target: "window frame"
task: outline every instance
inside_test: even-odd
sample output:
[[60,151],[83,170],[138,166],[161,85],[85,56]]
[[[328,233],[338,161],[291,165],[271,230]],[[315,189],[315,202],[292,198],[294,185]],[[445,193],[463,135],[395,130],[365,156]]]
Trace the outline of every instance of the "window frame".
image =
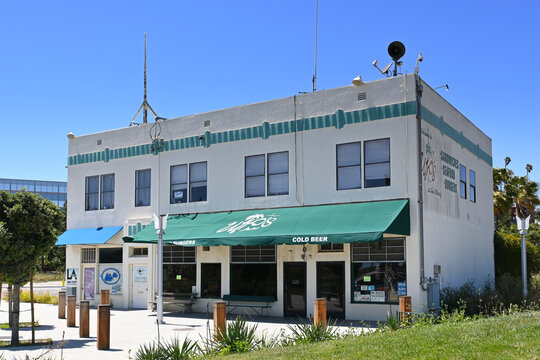
[[[253,263],[257,264],[260,263],[277,264],[277,245],[234,245],[230,247],[230,263],[233,264]],[[240,261],[236,260],[233,260],[233,250],[234,248],[238,249],[240,247],[244,247],[244,260]],[[259,254],[258,253],[259,261],[248,261],[248,253],[247,255],[248,250],[258,250]],[[269,247],[273,247],[273,255],[263,255],[263,250],[270,250]],[[273,260],[269,261],[262,261],[263,256],[273,256]],[[240,255],[234,254],[235,257]]]
[[471,202],[475,203],[477,202],[476,185],[476,171],[469,169],[469,198]]
[[[463,199],[467,199],[467,167],[462,164],[460,164],[460,197]],[[462,176],[462,170],[461,172],[462,167],[464,170],[463,172],[465,176],[465,178],[463,181],[461,174]],[[463,188],[463,192],[462,189],[462,184],[464,185]]]
[[[99,210],[100,208],[100,179],[99,175],[94,175],[92,176],[86,176],[85,179],[85,211],[92,211]],[[97,192],[93,192],[91,194],[88,190],[88,183],[90,179],[94,179],[97,178]],[[97,206],[94,208],[90,208],[89,205],[90,205],[89,198],[90,195],[96,195],[97,193]]]
[[[383,302],[365,301],[354,300],[355,286],[355,264],[379,264],[384,265],[388,263],[394,263],[398,264],[402,263],[405,271],[405,282],[407,285],[407,259],[406,255],[407,251],[406,241],[406,237],[392,237],[390,238],[384,238],[381,243],[383,242],[387,243],[388,240],[402,240],[403,244],[403,255],[402,259],[394,259],[388,260],[388,247],[396,247],[386,245],[385,250],[385,255],[386,259],[371,259],[371,251],[368,252],[369,256],[368,260],[354,260],[354,245],[358,243],[351,243],[350,256],[350,262],[351,276],[350,280],[351,292],[350,297],[351,303],[358,304],[376,304],[382,305],[397,304],[399,301],[387,301]],[[387,282],[386,275],[383,281]],[[371,246],[372,243],[366,243]]]
[[[208,196],[208,168],[207,161],[198,161],[200,162],[189,163],[188,178],[188,183],[189,195],[188,193],[189,202],[203,202],[207,201]],[[205,174],[204,181],[192,181],[192,166],[197,165],[199,164],[204,164],[205,168]],[[198,184],[203,183],[206,189],[205,192],[205,199],[203,200],[193,200],[192,197],[193,194],[192,189],[193,184]]]
[[[197,282],[197,247],[189,247],[177,245],[164,245],[163,254],[163,262],[164,284],[167,280],[168,274],[165,270],[168,268],[176,266],[181,267],[188,267],[193,270],[194,277],[187,286],[196,286]],[[177,258],[173,257],[175,252],[178,253],[182,253]],[[189,287],[187,293],[193,293]],[[171,254],[172,255],[168,256],[169,249]],[[191,256],[193,256],[193,261],[191,261]],[[189,254],[185,255],[187,251]],[[175,248],[177,251],[173,251]],[[185,259],[188,258],[188,261]]]
[[[318,247],[318,252],[321,253],[335,253],[344,252],[344,244],[342,243],[328,243],[326,244],[319,244]],[[323,246],[327,246],[330,245],[330,249],[323,249]],[[335,248],[337,244],[338,247],[336,248]],[[340,249],[339,247],[340,245],[341,247]]]
[[[151,206],[151,168],[147,168],[147,169],[136,170],[135,173],[135,207],[138,207]],[[139,186],[139,174],[143,172],[148,172],[149,174],[150,180],[148,186],[143,187]],[[139,195],[139,190],[143,190],[148,191],[148,204],[137,204],[140,202],[138,201]]]
[[[204,202],[208,201],[208,161],[200,161],[196,162],[172,165],[170,167],[169,180],[170,200],[170,204],[178,204],[200,202]],[[199,164],[205,164],[205,174],[204,181],[192,181],[192,166]],[[173,168],[183,166],[186,168],[186,182],[173,183],[172,178]],[[192,186],[195,184],[202,184],[206,187],[205,200],[192,200]],[[185,189],[186,195],[185,201],[174,201],[173,195],[173,191],[178,191],[182,189],[173,190],[173,186],[177,186],[178,185],[185,185]]]
[[[81,264],[96,264],[97,262],[97,251],[96,247],[91,247],[89,248],[81,248]],[[89,261],[92,260],[94,261]]]
[[[189,164],[184,164],[170,165],[169,184],[171,185],[169,186],[170,190],[170,204],[176,204],[187,203],[189,199],[189,195],[188,193],[189,189],[188,185],[189,181]],[[186,181],[185,182],[181,182],[173,183],[172,180],[173,168],[177,167],[181,167],[184,166],[185,168],[186,175],[185,177]],[[173,201],[173,186],[177,186],[178,185],[184,185],[187,187],[185,188],[186,194],[185,200],[184,202],[180,201]]]
[[[250,155],[244,157],[244,197],[247,198],[263,197],[276,196],[289,195],[290,193],[289,181],[290,177],[290,163],[289,150]],[[270,194],[270,187],[271,177],[275,175],[282,175],[287,173],[287,191],[280,193]],[[270,172],[269,163],[271,155],[276,155],[279,154],[286,154],[287,160],[287,170],[282,172]],[[248,195],[247,188],[248,178],[260,178],[261,176],[264,180],[264,194],[258,195]],[[247,162],[248,158],[254,158],[257,157],[262,157],[263,165],[263,173],[255,175],[247,175]]]
[[[115,177],[115,173],[110,173],[106,174],[100,175],[100,202],[99,206],[100,210],[109,210],[114,209],[115,205],[115,184],[116,186]],[[112,176],[112,190],[103,191],[103,186],[104,178],[108,176]],[[112,193],[112,205],[109,207],[104,207],[104,203],[103,198],[106,193]]]
[[[391,185],[391,146],[390,137],[375,139],[368,140],[364,140],[362,148],[363,152],[363,173],[362,175],[364,180],[363,182],[364,188],[386,187]],[[366,162],[366,144],[372,142],[379,141],[383,140],[388,140],[388,161]],[[384,185],[372,185],[368,186],[367,182],[368,180],[366,176],[367,172],[366,167],[370,165],[377,165],[380,164],[388,164],[389,174],[388,179],[382,179],[387,181],[388,183]]]
[[[363,184],[363,171],[362,166],[363,154],[362,141],[354,141],[356,142],[351,142],[339,144],[336,144],[336,191],[348,190],[361,189]],[[350,145],[353,144],[358,144],[360,149],[359,163],[354,165],[347,165],[339,166],[339,162],[338,151],[339,146]],[[360,172],[360,182],[358,187],[342,188],[339,187],[339,168],[348,168],[350,167],[358,167]]]
[[[142,258],[143,257],[148,257],[149,251],[148,247],[130,247],[130,257]],[[142,252],[139,254],[135,252],[140,252],[138,251]]]
[[[244,198],[265,197],[266,195],[266,154],[262,153],[264,154],[258,154],[246,156],[244,158]],[[264,189],[263,194],[259,195],[248,195],[247,190],[247,183],[248,183],[247,179],[250,178],[259,178],[262,177],[264,182]],[[247,176],[247,164],[248,158],[260,158],[258,157],[262,157],[263,167],[263,172],[262,174],[252,175]]]
[[[289,193],[289,151],[287,150],[285,151],[275,152],[266,154],[266,160],[265,164],[266,168],[265,171],[267,175],[266,176],[266,185],[265,183],[266,191],[266,196],[273,196],[288,195]],[[270,179],[272,175],[284,175],[282,174],[287,174],[287,192],[282,193],[270,194]],[[269,163],[270,155],[276,155],[279,154],[286,154],[287,158],[287,170],[286,172],[282,172],[270,173],[270,168]]]
[[[102,264],[123,264],[124,249],[121,247],[116,246],[114,247],[101,247],[97,248],[98,257],[97,259],[97,263],[101,265]],[[114,251],[118,252],[119,250],[120,254],[120,262],[113,262],[109,261],[105,262],[102,261],[102,252],[109,251]],[[110,257],[110,254],[106,255]],[[118,255],[117,253],[116,256]]]
[[[201,273],[200,296],[201,298],[214,299],[218,299],[222,297],[222,283],[221,279],[222,275],[222,267],[223,267],[222,263],[214,262],[202,262],[201,265]],[[203,268],[207,267],[211,267],[209,266],[214,266],[219,267],[218,286],[218,292],[219,292],[218,296],[209,296],[204,294],[205,286],[205,280],[207,280],[207,275],[205,278],[205,273]]]

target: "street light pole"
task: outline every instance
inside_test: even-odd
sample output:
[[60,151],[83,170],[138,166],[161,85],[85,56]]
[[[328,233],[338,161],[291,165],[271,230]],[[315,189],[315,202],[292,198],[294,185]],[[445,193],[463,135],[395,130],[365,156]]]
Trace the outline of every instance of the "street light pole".
[[157,317],[160,324],[163,324],[163,236],[164,232],[162,226],[162,218],[160,215],[160,222],[158,232],[157,230],[158,238],[158,283],[157,306]]
[[160,214],[159,218],[156,214],[152,214],[154,215],[154,227],[157,229],[156,233],[158,236],[158,291],[156,301],[157,318],[159,323],[162,324],[164,323],[163,318],[163,236],[165,233],[166,224],[168,216],[168,214],[164,216]]
[[517,224],[518,229],[521,235],[521,260],[522,280],[523,294],[523,298],[526,299],[528,291],[527,290],[527,269],[526,246],[526,240],[525,236],[527,232],[529,226],[529,222],[530,216],[524,219],[522,219],[516,216]]

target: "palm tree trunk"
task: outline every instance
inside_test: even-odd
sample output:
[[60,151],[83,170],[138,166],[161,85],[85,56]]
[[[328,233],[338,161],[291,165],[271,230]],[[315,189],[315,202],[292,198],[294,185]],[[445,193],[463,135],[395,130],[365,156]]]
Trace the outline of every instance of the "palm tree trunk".
[[8,284],[8,323],[11,328],[13,324],[13,289],[12,284]]
[[13,287],[13,322],[11,328],[12,332],[11,341],[11,346],[19,345],[19,317],[20,299],[19,294],[20,288],[20,284],[14,284]]
[[32,344],[35,344],[35,335],[34,316],[34,308],[33,279],[33,267],[30,271],[30,292],[31,312],[31,330],[32,340]]

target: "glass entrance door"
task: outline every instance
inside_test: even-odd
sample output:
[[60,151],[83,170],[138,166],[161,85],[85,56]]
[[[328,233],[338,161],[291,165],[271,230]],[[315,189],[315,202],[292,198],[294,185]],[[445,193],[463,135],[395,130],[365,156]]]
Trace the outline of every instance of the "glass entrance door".
[[345,262],[317,262],[317,298],[325,298],[327,301],[327,318],[345,318]]
[[306,262],[284,262],[284,312],[285,316],[304,317],[306,316]]

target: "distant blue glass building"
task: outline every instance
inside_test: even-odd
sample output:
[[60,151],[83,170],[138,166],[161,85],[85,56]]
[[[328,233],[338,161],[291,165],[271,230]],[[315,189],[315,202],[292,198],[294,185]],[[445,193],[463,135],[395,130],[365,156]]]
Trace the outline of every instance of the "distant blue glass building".
[[52,181],[30,180],[0,178],[0,190],[8,191],[12,193],[20,191],[23,187],[29,192],[40,194],[44,198],[49,200],[61,208],[64,208],[67,198],[67,182]]

